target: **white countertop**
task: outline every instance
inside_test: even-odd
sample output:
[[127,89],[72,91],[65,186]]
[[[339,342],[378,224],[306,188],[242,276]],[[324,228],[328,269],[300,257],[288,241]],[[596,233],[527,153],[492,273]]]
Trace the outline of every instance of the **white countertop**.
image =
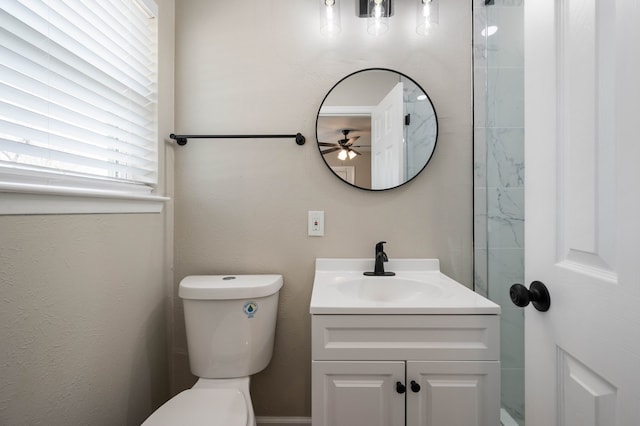
[[374,259],[317,259],[310,309],[310,314],[353,314],[436,315],[484,314],[489,315],[501,314],[500,306],[441,273],[438,259],[391,259],[383,264],[386,271],[392,271],[397,274],[393,277],[367,277],[362,274],[366,271],[373,271]]

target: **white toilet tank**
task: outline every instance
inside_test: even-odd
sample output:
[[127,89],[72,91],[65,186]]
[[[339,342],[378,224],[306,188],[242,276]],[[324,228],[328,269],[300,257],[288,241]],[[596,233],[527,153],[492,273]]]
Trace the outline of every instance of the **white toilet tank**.
[[270,362],[273,350],[279,291],[283,284],[282,275],[242,275],[218,276],[187,276],[180,282],[179,295],[183,300],[190,366],[192,374],[202,378],[231,378],[248,376],[263,370]]

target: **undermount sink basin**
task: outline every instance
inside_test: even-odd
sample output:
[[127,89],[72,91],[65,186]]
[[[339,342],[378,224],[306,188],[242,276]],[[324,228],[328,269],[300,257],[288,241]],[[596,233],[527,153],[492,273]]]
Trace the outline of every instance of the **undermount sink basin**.
[[396,276],[364,276],[364,272],[374,270],[374,259],[317,259],[310,308],[311,314],[500,314],[500,306],[476,293],[442,273],[437,259],[391,259],[384,264],[385,270],[395,272]]
[[419,296],[434,297],[440,297],[443,293],[443,289],[439,286],[426,282],[417,280],[394,277],[371,277],[367,276],[355,280],[340,282],[337,286],[338,291],[346,296],[358,298],[371,301],[384,302],[399,301],[414,298]]

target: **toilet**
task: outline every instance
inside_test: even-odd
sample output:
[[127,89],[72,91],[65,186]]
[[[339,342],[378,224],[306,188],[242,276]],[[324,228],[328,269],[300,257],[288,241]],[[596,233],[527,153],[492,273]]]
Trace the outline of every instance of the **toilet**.
[[180,282],[179,295],[183,300],[189,358],[191,372],[199,378],[193,387],[178,394],[159,408],[144,422],[143,426],[195,425],[234,426],[256,426],[256,421],[249,391],[250,376],[264,369],[270,362],[273,350],[279,291],[283,284],[282,275],[254,275],[210,276],[187,276]]

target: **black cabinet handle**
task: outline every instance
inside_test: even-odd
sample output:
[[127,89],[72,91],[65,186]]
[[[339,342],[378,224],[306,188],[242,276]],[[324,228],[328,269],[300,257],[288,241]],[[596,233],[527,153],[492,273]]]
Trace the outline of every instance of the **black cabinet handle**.
[[411,390],[415,393],[419,392],[421,388],[419,384],[417,382],[412,380],[410,384],[411,386]]
[[541,281],[533,281],[528,289],[521,284],[513,284],[510,289],[510,298],[514,304],[520,307],[525,307],[531,302],[538,311],[545,312],[549,310],[550,304],[550,295],[546,286]]
[[402,383],[398,381],[396,384],[396,392],[400,394],[402,394],[406,392],[406,386],[402,384]]

